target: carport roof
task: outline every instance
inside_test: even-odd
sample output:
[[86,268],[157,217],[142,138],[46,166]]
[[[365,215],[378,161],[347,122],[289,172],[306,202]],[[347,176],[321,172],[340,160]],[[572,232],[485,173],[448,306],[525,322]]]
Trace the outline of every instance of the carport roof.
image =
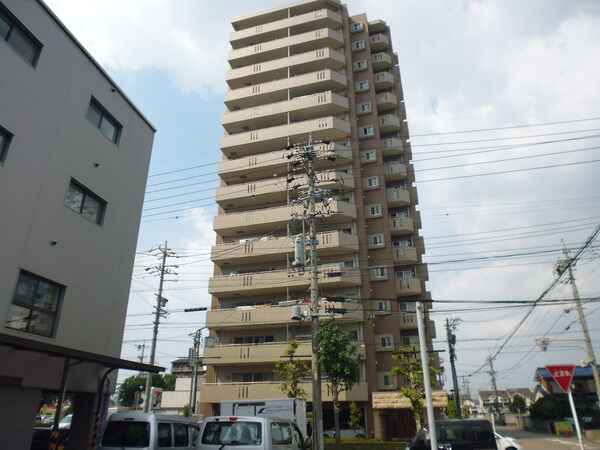
[[57,357],[68,358],[82,362],[86,362],[98,364],[108,368],[112,368],[136,370],[144,372],[161,372],[165,370],[164,367],[152,365],[94,353],[87,352],[79,350],[56,345],[12,335],[0,333],[0,346],[5,346],[14,348],[18,350],[35,352]]

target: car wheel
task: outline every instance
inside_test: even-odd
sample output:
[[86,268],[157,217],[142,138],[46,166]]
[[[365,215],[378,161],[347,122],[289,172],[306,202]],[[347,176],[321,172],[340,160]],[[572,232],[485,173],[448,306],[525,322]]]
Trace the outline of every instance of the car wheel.
[[356,438],[360,438],[364,439],[366,437],[362,434],[358,434],[357,433]]
[[508,447],[504,450],[518,450],[514,447]]

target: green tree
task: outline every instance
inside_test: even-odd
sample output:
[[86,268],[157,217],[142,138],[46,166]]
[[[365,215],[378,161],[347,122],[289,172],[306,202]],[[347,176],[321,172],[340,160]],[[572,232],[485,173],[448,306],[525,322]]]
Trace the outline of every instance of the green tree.
[[357,430],[360,428],[363,415],[361,408],[354,401],[350,403],[348,421],[348,425],[354,430],[356,435]]
[[[126,379],[119,388],[118,398],[120,405],[130,407],[138,407],[134,404],[136,397],[136,392],[144,393],[146,382],[146,378],[133,376]],[[152,374],[152,386],[155,387],[163,388],[163,390],[174,390],[174,383],[175,375],[168,375]],[[171,389],[166,388],[167,385],[172,385]]]
[[295,354],[299,345],[298,341],[292,340],[288,342],[288,347],[283,354],[290,359],[286,360],[280,360],[275,363],[274,372],[284,381],[279,385],[279,389],[283,392],[290,398],[307,398],[307,393],[301,386],[301,382],[311,374],[310,368],[307,362],[302,360],[294,359]]
[[[422,364],[419,355],[419,348],[415,346],[402,347],[397,354],[392,355],[392,358],[398,361],[398,365],[392,367],[390,374],[402,377],[403,382],[399,390],[402,395],[410,401],[412,408],[412,413],[418,429],[420,429],[423,423],[424,413],[424,388]],[[430,358],[430,372],[432,380],[440,372],[431,365],[432,360]]]
[[326,379],[332,393],[334,406],[334,421],[336,433],[336,449],[340,449],[339,416],[339,394],[344,391],[348,391],[359,381],[360,377],[359,367],[357,362],[354,358],[356,348],[351,342],[351,335],[337,324],[334,319],[325,321],[321,324],[315,338],[315,349],[317,356],[319,370],[326,375]]
[[516,394],[513,397],[509,407],[510,412],[515,413],[523,413],[527,411],[527,406],[525,398],[522,395]]
[[163,376],[162,374],[163,382],[163,386],[156,386],[158,387],[162,387],[164,391],[174,391],[175,389],[176,377],[177,379],[176,375],[172,374],[164,374]]

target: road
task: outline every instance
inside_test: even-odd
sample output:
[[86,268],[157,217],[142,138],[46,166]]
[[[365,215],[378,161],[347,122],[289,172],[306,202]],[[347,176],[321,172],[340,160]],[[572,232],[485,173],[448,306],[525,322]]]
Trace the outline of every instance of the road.
[[[576,450],[580,448],[578,440],[576,436],[569,438],[555,436],[548,434],[542,434],[519,430],[507,427],[497,427],[497,432],[502,435],[510,436],[518,440],[524,450]],[[600,442],[593,442],[584,440],[584,448],[587,450],[600,450]]]

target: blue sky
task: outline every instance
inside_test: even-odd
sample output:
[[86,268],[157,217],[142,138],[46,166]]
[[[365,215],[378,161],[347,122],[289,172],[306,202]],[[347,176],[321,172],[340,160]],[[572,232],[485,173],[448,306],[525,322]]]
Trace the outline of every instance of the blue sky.
[[[366,12],[370,20],[382,18],[391,26],[394,50],[398,53],[408,117],[430,275],[428,286],[435,300],[534,299],[550,284],[561,241],[577,249],[600,221],[600,164],[587,161],[600,160],[600,94],[596,85],[600,77],[600,3],[593,1],[455,1],[436,0],[391,2],[356,0],[348,2],[351,14]],[[159,260],[143,254],[166,240],[178,255],[178,281],[165,284],[170,314],[160,327],[157,363],[164,365],[186,353],[192,339],[187,335],[203,325],[204,313],[182,313],[182,308],[210,304],[206,289],[212,267],[207,256],[214,238],[212,231],[213,201],[219,150],[229,31],[231,17],[282,4],[276,0],[209,2],[189,0],[88,0],[46,0],[51,7],[157,128],[144,214],[140,235],[122,356],[133,360],[140,355],[136,345],[151,339],[151,310],[158,281],[143,269]],[[577,363],[586,357],[579,343],[556,342],[546,354],[536,350],[534,338],[573,339],[580,337],[573,310],[563,305],[537,307],[495,362],[500,387],[531,387],[536,366],[564,362]],[[489,353],[493,354],[526,312],[523,308],[482,311],[467,305],[441,305],[434,308],[437,331],[436,348],[445,349],[443,323],[446,317],[459,317],[457,354],[459,375],[471,375],[471,389],[489,388],[489,375],[481,367]],[[577,276],[582,298],[600,295],[598,249],[578,263]],[[586,304],[596,348],[600,343],[598,302]],[[550,293],[550,298],[570,297],[569,286],[561,285]],[[536,255],[473,261],[477,258],[530,252]],[[191,209],[157,216],[152,214],[183,208]],[[508,172],[499,175],[473,176],[496,171]]]

